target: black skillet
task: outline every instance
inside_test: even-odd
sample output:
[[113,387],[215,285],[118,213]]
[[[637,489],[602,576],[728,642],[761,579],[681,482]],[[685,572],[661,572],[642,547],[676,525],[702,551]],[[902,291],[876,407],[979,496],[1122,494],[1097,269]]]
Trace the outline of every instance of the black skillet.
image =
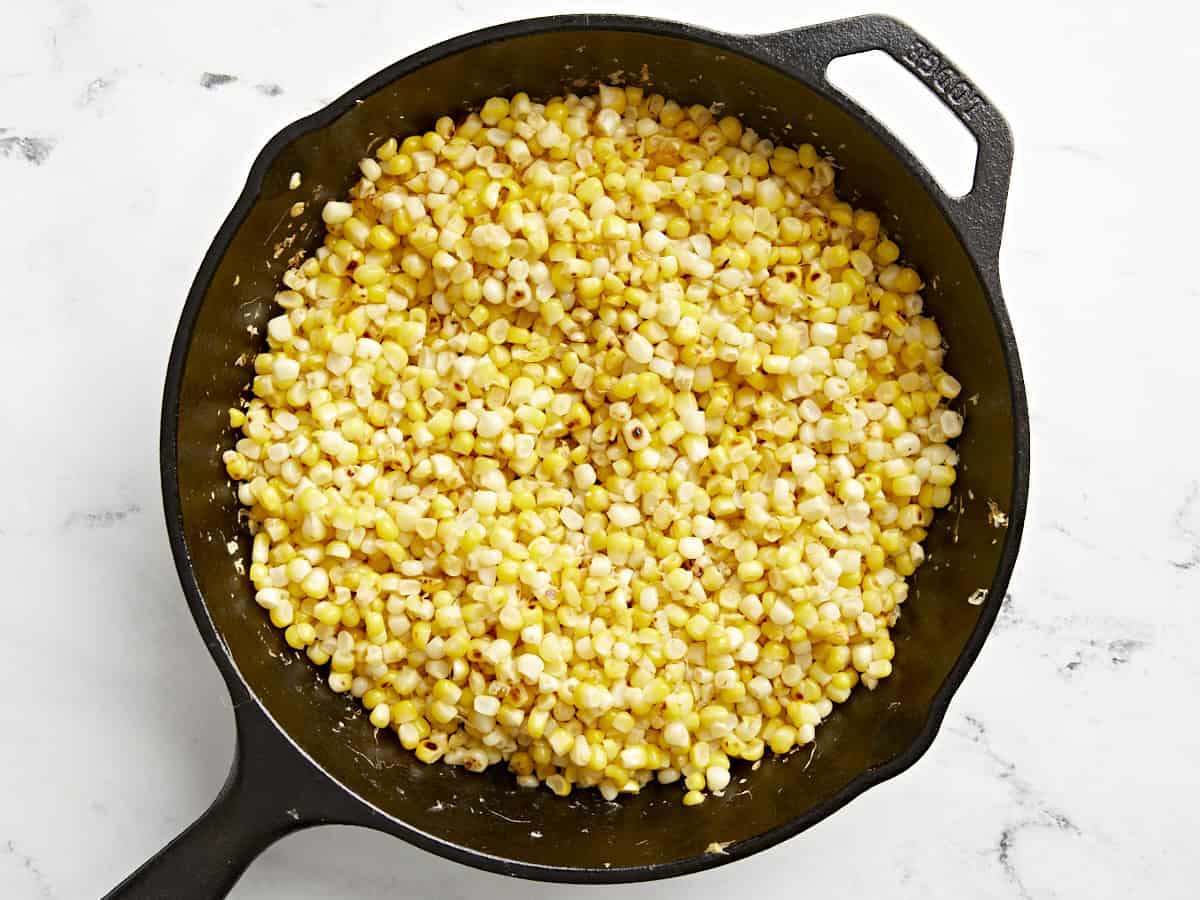
[[[494,872],[552,881],[608,883],[654,879],[694,872],[747,856],[811,827],[868,788],[902,772],[925,752],[999,610],[1019,546],[1029,475],[1028,417],[1016,346],[1000,293],[998,254],[1013,152],[1010,132],[995,107],[939,52],[902,22],[873,15],[756,37],[729,35],[671,22],[616,16],[572,15],[515,22],[457,37],[398,62],[272,138],[250,170],[245,189],[211,245],[188,295],[170,357],[161,424],[161,474],[168,531],[182,585],[196,623],[228,685],[236,715],[238,748],[226,785],[200,819],[111,893],[111,898],[214,898],[223,896],[258,853],[288,832],[317,824],[348,823],[386,831],[442,856]],[[378,735],[351,701],[328,690],[308,661],[287,646],[259,609],[226,544],[235,541],[244,560],[250,553],[218,451],[232,442],[225,410],[239,402],[279,278],[293,252],[317,244],[323,201],[344,193],[354,177],[353,162],[385,136],[428,128],[437,116],[520,90],[544,96],[616,77],[630,79],[685,102],[720,102],[762,133],[796,143],[811,139],[836,154],[841,190],[882,213],[921,272],[937,274],[925,296],[952,348],[949,365],[975,400],[969,407],[958,487],[966,508],[939,516],[927,545],[932,561],[921,569],[897,633],[897,672],[874,692],[860,690],[819,729],[815,750],[735,768],[733,788],[694,809],[681,806],[679,787],[655,787],[611,805],[589,790],[561,800],[545,790],[520,790],[501,766],[482,774],[417,763],[388,733]],[[902,144],[825,79],[830,60],[870,49],[884,50],[909,69],[956,114],[979,142],[973,189],[962,198],[947,197]],[[308,200],[306,214],[292,220],[287,212],[296,200]],[[302,187],[288,188],[293,172],[303,173]]]

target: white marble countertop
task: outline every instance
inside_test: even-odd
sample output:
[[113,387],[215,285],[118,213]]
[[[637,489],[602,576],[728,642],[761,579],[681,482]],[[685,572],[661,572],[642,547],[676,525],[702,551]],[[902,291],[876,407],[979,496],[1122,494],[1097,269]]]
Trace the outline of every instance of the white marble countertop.
[[[890,7],[946,50],[1007,114],[1019,145],[1001,270],[1024,357],[1034,428],[1034,473],[1026,537],[1007,610],[954,703],[934,748],[908,773],[872,791],[800,838],[730,867],[672,882],[619,888],[567,888],[518,882],[464,868],[364,829],[315,829],[286,839],[266,851],[234,890],[235,899],[601,896],[714,899],[744,894],[923,898],[1196,897],[1194,835],[1200,832],[1200,730],[1195,715],[1200,579],[1200,457],[1197,453],[1195,336],[1200,328],[1200,294],[1185,269],[1195,241],[1195,123],[1185,62],[1200,14],[1156,0],[1109,12],[1087,0],[968,6],[946,0],[901,0]],[[5,682],[0,708],[0,897],[67,899],[101,895],[201,812],[222,783],[232,751],[233,725],[222,683],[196,632],[176,580],[161,514],[156,446],[162,374],[183,297],[211,237],[239,191],[251,160],[272,133],[381,67],[432,42],[485,24],[576,7],[542,0],[421,4],[419,17],[398,2],[111,2],[47,0],[6,6],[0,48],[0,275],[1,471],[8,473],[0,506]],[[866,10],[824,0],[808,4],[612,1],[609,9],[678,17],[734,32],[775,30]]]

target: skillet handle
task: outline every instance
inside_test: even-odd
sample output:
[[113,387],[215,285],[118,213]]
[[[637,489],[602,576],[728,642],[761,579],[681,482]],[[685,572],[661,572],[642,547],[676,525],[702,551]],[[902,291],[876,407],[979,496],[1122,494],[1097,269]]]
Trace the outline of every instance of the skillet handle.
[[211,806],[190,826],[101,900],[218,900],[224,898],[254,859],[272,843],[294,831],[316,825],[350,823],[365,824],[357,803],[284,736],[238,682],[229,680],[238,731],[235,754],[227,780]]
[[289,832],[308,824],[281,809],[277,796],[266,785],[258,786],[245,764],[239,741],[239,747],[227,779],[216,799],[196,821],[103,898],[109,900],[215,900],[226,896],[251,862],[272,843]]
[[874,119],[853,100],[829,82],[826,72],[830,63],[839,57],[880,49],[909,70],[959,119],[977,141],[978,149],[972,189],[963,197],[950,197],[929,178],[925,178],[940,198],[965,241],[986,260],[994,263],[998,257],[1014,153],[1013,137],[1006,121],[984,94],[940,51],[906,23],[885,15],[865,15],[748,39],[757,46],[761,46],[779,67],[804,73],[826,93],[847,104],[874,123]]

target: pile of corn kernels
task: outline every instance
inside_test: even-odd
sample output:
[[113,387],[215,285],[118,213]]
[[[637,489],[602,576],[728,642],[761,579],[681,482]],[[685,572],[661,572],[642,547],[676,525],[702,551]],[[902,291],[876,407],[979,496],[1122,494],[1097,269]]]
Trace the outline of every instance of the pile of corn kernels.
[[364,160],[349,199],[324,205],[325,245],[286,274],[246,408],[229,411],[243,437],[223,457],[254,531],[250,577],[272,622],[317,665],[329,664],[329,687],[359,697],[376,728],[389,729],[421,760],[481,769],[505,761],[522,786],[544,784],[558,795],[594,786],[609,800],[651,782],[684,782],[689,806],[729,785],[731,764],[811,743],[816,726],[861,683],[870,689],[892,672],[894,626],[935,509],[950,503],[962,417],[945,406],[961,387],[943,368],[944,345],[936,323],[922,314],[921,282],[872,212],[853,208],[834,194],[834,167],[810,145],[784,148],[701,106],[686,108],[635,87],[601,87],[595,96],[493,98],[461,123],[442,117],[431,132],[385,142]]

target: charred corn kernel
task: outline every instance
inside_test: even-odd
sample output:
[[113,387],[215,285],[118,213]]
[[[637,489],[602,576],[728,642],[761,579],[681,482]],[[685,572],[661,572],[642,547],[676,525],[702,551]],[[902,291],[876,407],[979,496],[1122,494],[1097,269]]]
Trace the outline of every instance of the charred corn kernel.
[[593,785],[609,800],[652,781],[682,783],[689,806],[729,787],[731,761],[801,747],[838,702],[890,675],[896,650],[888,631],[919,564],[933,511],[951,503],[963,417],[946,406],[963,388],[943,367],[943,333],[923,311],[922,276],[906,264],[878,216],[838,200],[833,167],[811,144],[793,148],[766,143],[734,117],[605,84],[594,97],[493,97],[461,121],[441,116],[430,131],[387,139],[359,165],[356,189],[322,207],[326,243],[288,270],[251,377],[251,400],[227,413],[238,440],[220,457],[248,512],[253,541],[248,571],[258,601],[289,644],[328,669],[330,688],[359,698],[376,728],[390,728],[417,759],[479,769],[505,760],[522,785],[542,783],[559,796]]
[[445,747],[440,743],[427,739],[419,743],[416,748],[415,754],[420,761],[429,764],[436,762],[441,758],[445,751]]

